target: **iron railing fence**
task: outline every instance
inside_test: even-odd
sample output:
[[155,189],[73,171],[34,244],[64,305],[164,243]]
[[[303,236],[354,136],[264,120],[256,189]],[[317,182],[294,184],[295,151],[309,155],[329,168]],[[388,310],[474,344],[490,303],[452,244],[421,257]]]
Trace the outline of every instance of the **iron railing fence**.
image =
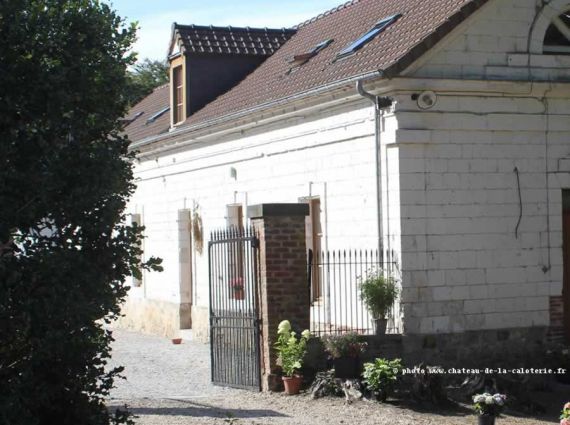
[[[399,285],[399,272],[396,263],[385,261],[383,255],[377,250],[354,249],[317,252],[315,254],[309,249],[308,260],[308,275],[311,306],[310,305],[311,331],[314,335],[335,334],[354,332],[365,335],[375,333],[375,328],[373,320],[360,296],[360,285],[367,275],[375,272],[393,276]],[[399,299],[392,307],[387,329],[387,333],[401,333]]]

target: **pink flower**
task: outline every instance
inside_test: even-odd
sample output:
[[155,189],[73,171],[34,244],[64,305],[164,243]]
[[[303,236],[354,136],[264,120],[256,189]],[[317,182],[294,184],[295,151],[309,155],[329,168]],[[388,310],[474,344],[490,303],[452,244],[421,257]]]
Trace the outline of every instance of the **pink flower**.
[[231,287],[234,289],[239,290],[244,288],[244,282],[242,277],[236,277],[238,278],[231,279],[229,282],[230,287]]
[[564,406],[564,410],[570,410],[570,402],[567,402]]
[[560,421],[560,425],[570,425],[570,419],[566,418],[568,419],[563,419]]

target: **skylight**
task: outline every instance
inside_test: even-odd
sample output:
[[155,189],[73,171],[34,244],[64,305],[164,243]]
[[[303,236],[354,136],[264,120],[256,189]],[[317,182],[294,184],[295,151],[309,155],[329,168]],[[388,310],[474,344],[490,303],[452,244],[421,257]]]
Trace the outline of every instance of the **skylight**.
[[350,44],[337,54],[336,59],[340,59],[348,56],[354,53],[365,45],[373,39],[386,28],[390,25],[398,20],[402,15],[400,14],[396,14],[383,19],[376,23],[373,28],[363,35],[357,40]]
[[146,124],[148,124],[152,123],[158,118],[162,115],[170,110],[170,107],[168,106],[159,111],[147,119]]
[[333,42],[333,39],[328,39],[321,42],[306,52],[299,54],[295,55],[289,62],[293,64],[293,66],[300,66],[307,62],[311,58],[318,54],[322,50],[328,46]]
[[328,39],[324,41],[323,41],[315,46],[314,48],[309,51],[309,53],[314,54],[312,55],[316,54],[333,42],[333,40],[332,39]]

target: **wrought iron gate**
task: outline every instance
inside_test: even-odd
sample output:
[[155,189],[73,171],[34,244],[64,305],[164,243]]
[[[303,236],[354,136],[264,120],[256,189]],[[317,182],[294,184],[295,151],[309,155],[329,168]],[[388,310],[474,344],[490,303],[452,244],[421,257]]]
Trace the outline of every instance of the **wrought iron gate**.
[[209,244],[210,327],[211,361],[211,379],[214,384],[260,391],[260,323],[259,300],[259,244],[254,230],[233,227],[224,230],[212,232]]

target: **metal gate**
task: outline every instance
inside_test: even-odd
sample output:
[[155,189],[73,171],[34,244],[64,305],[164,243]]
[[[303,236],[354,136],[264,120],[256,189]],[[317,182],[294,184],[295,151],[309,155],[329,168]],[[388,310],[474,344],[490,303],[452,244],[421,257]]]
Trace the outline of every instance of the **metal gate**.
[[259,292],[259,242],[254,230],[233,227],[224,230],[212,232],[209,245],[210,328],[211,356],[211,379],[213,384],[260,391],[261,382],[260,373],[260,331]]

